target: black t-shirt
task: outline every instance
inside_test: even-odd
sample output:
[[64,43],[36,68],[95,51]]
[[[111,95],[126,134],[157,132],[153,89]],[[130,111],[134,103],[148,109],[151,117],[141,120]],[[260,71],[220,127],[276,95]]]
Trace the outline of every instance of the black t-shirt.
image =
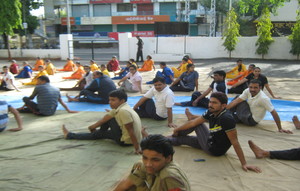
[[225,109],[218,116],[214,116],[211,112],[207,111],[202,115],[203,118],[209,121],[209,125],[210,137],[208,141],[210,146],[209,150],[213,155],[218,156],[224,155],[231,146],[231,143],[226,133],[227,132],[235,129],[236,123],[231,113]]
[[[262,84],[262,91],[264,88],[265,84],[269,84],[268,83],[267,77],[261,74],[260,74],[258,78],[259,82],[260,80]],[[254,79],[254,74],[253,73],[249,74],[246,78],[248,81],[249,84],[251,80]]]
[[[213,89],[213,92],[218,91],[216,92],[222,92],[226,94],[227,94],[227,88],[225,82],[226,81],[215,82],[214,80],[210,85],[209,87]],[[215,88],[215,91],[214,91],[214,87],[216,83],[217,84]]]

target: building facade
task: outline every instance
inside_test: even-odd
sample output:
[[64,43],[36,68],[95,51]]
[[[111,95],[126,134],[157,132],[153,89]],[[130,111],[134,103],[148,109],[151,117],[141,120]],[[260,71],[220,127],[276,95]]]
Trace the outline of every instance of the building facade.
[[[175,22],[182,21],[189,22],[189,36],[196,36],[201,35],[206,37],[209,33],[209,24],[204,16],[207,14],[199,1],[195,0],[178,1],[170,0],[68,0],[69,14],[71,26],[71,31],[75,36],[78,35],[93,34],[103,36],[113,32],[131,32],[136,35],[145,36],[154,36],[154,22]],[[49,36],[55,36],[67,32],[67,0],[46,0],[44,3],[46,23],[46,29]]]

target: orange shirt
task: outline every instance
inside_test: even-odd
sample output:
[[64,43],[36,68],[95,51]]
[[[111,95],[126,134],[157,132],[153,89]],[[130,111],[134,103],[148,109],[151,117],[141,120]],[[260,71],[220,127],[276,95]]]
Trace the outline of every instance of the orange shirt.
[[81,79],[82,77],[85,73],[85,72],[82,66],[81,66],[69,77],[63,77],[63,79]]
[[38,61],[37,59],[34,67],[32,70],[34,71],[38,71],[38,67],[40,66],[44,66],[44,61],[42,59],[38,59]]
[[154,63],[155,62],[151,59],[149,60],[145,60],[144,62],[144,66],[143,64],[142,68],[138,69],[138,71],[151,71],[153,67]]
[[69,60],[65,65],[63,69],[58,69],[58,71],[73,71],[76,66],[75,65],[72,60]]

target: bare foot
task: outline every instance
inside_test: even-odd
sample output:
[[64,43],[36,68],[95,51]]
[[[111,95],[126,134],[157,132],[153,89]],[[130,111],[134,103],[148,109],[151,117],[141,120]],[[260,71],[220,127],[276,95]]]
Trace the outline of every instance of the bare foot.
[[186,117],[187,115],[188,121],[189,121],[193,119],[193,114],[190,112],[189,108],[186,108],[185,111]]
[[173,105],[182,106],[182,104],[180,103],[176,103]]
[[7,130],[13,132],[21,131],[23,129],[21,128],[14,128],[12,129]]
[[65,140],[66,139],[68,134],[69,134],[69,132],[65,126],[66,125],[62,125],[62,129],[64,136]]
[[294,115],[292,119],[295,126],[295,128],[300,130],[300,123],[298,118],[295,114],[295,117]]
[[66,96],[68,98],[68,102],[72,102],[72,99],[67,93]]
[[148,136],[149,135],[147,131],[146,132],[147,127],[143,126],[142,125],[142,130],[141,131],[143,139],[144,138]]
[[251,149],[255,155],[257,159],[263,158],[268,156],[267,152],[268,154],[268,152],[262,149],[253,143],[253,141],[249,140],[248,143]]

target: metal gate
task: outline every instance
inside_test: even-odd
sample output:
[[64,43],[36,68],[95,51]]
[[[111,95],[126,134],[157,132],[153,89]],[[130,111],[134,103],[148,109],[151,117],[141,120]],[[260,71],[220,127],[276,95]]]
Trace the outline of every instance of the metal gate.
[[95,39],[73,39],[68,42],[69,50],[71,50],[73,46],[73,51],[69,51],[69,57],[74,59],[75,60],[88,60],[103,61],[108,62],[106,61],[111,60],[112,56],[119,56],[119,46],[118,41],[109,39],[93,40]]

